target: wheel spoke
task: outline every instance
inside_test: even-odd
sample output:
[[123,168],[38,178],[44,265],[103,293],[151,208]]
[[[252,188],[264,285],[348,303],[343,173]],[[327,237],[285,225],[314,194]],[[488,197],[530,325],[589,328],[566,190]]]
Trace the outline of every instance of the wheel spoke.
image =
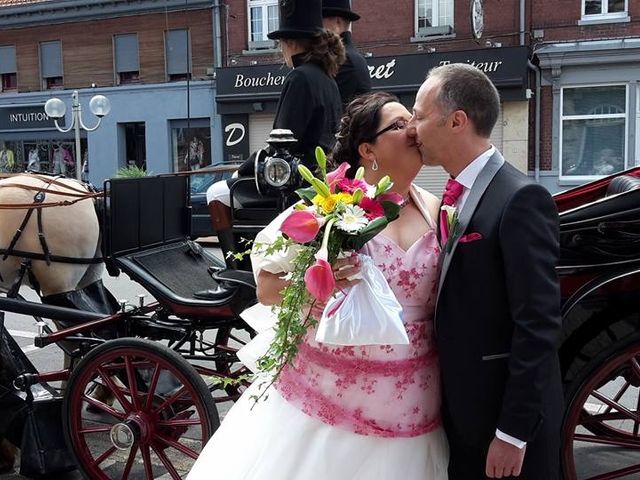
[[144,444],[141,448],[146,479],[151,480],[153,479],[153,469],[150,454],[149,447]]
[[188,390],[184,384],[177,392],[163,402],[160,407],[156,409],[154,413],[158,413],[160,412],[171,405],[181,396]]
[[632,448],[636,449],[640,448],[640,442],[635,440],[631,440],[620,437],[604,436],[597,435],[579,434],[574,434],[573,439],[577,441],[588,443],[616,446],[627,448]]
[[640,377],[640,365],[636,359],[632,357],[630,360],[630,363],[633,371],[637,377]]
[[83,400],[95,407],[112,416],[122,421],[126,416],[123,412],[119,412],[112,407],[93,398],[86,395],[86,394],[82,396],[82,400]]
[[78,433],[82,434],[101,433],[108,432],[110,431],[112,427],[111,425],[106,425],[108,426],[90,427],[79,430]]
[[158,456],[165,467],[169,472],[171,476],[174,480],[180,480],[182,476],[180,476],[171,462],[166,456],[161,448],[157,448],[155,444],[152,444],[152,447],[156,454]]
[[132,410],[132,407],[130,403],[124,396],[122,391],[115,383],[102,367],[98,367],[97,370],[103,380],[107,385],[107,386],[118,400],[121,405],[127,410]]
[[169,420],[162,420],[157,422],[158,426],[171,428],[172,427],[193,426],[197,425],[201,425],[202,421],[197,418],[193,419]]
[[93,465],[98,466],[103,462],[116,451],[116,447],[112,446],[108,449],[101,455],[96,459],[94,460]]
[[594,391],[590,394],[604,403],[625,414],[631,419],[635,421],[640,421],[640,415],[637,414],[626,408],[619,403],[612,400],[603,394],[597,391]]
[[242,340],[234,335],[232,334],[230,334],[229,337],[232,341],[233,340],[238,343],[242,345],[246,345],[246,341]]
[[155,394],[155,392],[158,382],[160,374],[160,365],[156,364],[151,380],[148,391],[147,395],[147,400],[145,408],[145,411],[150,411],[152,404],[152,400]]
[[134,443],[129,453],[125,467],[123,471],[123,476],[122,474],[121,480],[128,480],[128,478],[136,456],[138,448],[137,444]]
[[633,465],[635,466],[625,467],[625,468],[609,472],[589,478],[588,480],[613,480],[617,478],[621,478],[632,474],[640,472],[640,465]]
[[[621,387],[619,391],[613,399],[613,401],[617,403],[622,397],[629,387],[631,385],[630,382],[626,381],[624,385]],[[610,412],[612,407],[611,406],[607,406],[604,413],[608,413]]]
[[165,436],[159,434],[156,436],[156,440],[160,441],[169,446],[179,451],[195,460],[198,458],[199,454],[191,449],[182,444],[178,442],[165,437]]
[[124,357],[126,371],[130,394],[135,410],[138,411],[141,409],[139,396],[138,395],[137,383],[134,369],[129,356]]

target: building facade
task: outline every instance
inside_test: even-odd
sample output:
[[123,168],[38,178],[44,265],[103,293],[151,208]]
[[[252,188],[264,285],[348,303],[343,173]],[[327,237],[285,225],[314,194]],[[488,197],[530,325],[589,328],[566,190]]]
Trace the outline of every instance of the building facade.
[[67,113],[60,126],[67,130],[72,124],[71,91],[79,91],[83,121],[89,129],[98,122],[89,110],[89,100],[96,94],[104,95],[111,101],[111,112],[104,117],[99,128],[92,132],[81,131],[81,153],[88,179],[97,184],[114,175],[119,168],[134,165],[155,173],[191,169],[211,164],[213,158],[221,156],[219,122],[215,107],[213,14],[210,3],[193,0],[187,3],[169,0],[165,2],[145,1],[104,2],[96,0],[73,3],[52,0],[36,2],[6,1],[0,10],[0,148],[10,151],[13,158],[12,172],[30,168],[45,172],[76,176],[76,156],[73,130],[62,134],[44,113],[44,104],[49,98],[58,97],[67,104]]
[[532,12],[531,29],[533,52],[541,69],[541,108],[543,120],[540,133],[540,155],[531,166],[533,171],[551,191],[561,190],[640,164],[640,3],[632,0],[578,0],[571,2],[558,2],[540,0]]
[[[57,95],[67,102],[66,129],[71,125],[70,90],[78,89],[86,123],[95,124],[87,105],[92,95],[99,93],[110,98],[113,108],[96,131],[82,134],[91,180],[99,183],[125,165],[139,165],[154,173],[196,168],[213,163],[238,162],[263,145],[271,128],[280,89],[288,70],[284,65],[275,43],[265,36],[278,25],[278,0],[164,0],[79,1],[71,0],[0,0],[0,155],[11,159],[15,171],[39,163],[44,171],[75,173],[73,132],[62,133],[41,113],[45,100]],[[506,159],[555,192],[640,163],[640,103],[638,55],[640,51],[640,2],[617,0],[395,0],[392,12],[386,0],[352,0],[352,7],[362,18],[351,26],[355,43],[368,61],[373,88],[395,92],[409,109],[429,67],[460,60],[477,66],[490,76],[502,96],[502,112],[491,141],[505,154]],[[441,169],[427,168],[418,182],[438,194],[447,176]]]

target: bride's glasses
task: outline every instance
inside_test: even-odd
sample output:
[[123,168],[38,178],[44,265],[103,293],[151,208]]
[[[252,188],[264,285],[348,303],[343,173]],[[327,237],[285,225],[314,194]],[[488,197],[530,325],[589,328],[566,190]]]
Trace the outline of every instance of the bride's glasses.
[[401,119],[396,120],[396,121],[384,128],[374,134],[370,141],[372,141],[381,135],[389,131],[393,131],[402,130],[406,128],[409,120]]

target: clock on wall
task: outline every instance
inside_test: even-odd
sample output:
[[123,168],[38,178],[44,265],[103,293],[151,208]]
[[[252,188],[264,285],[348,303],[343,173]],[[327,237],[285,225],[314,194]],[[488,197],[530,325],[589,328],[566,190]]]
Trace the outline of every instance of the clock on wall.
[[470,5],[470,16],[471,28],[473,36],[478,41],[482,36],[484,28],[484,11],[483,7],[482,0],[471,0]]

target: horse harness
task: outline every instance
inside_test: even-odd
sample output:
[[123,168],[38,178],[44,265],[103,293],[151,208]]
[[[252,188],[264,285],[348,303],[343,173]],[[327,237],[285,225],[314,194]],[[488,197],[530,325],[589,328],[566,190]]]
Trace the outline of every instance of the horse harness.
[[[57,180],[61,176],[49,177],[38,175],[33,175],[45,183],[45,187],[39,187],[17,183],[9,184],[3,186],[15,187],[36,192],[33,198],[33,202],[29,204],[22,204],[0,205],[0,209],[28,209],[20,225],[6,249],[0,248],[0,254],[3,262],[10,256],[17,256],[23,258],[18,276],[7,295],[17,292],[26,273],[35,289],[39,290],[36,280],[31,270],[31,260],[44,260],[48,266],[53,262],[76,264],[94,264],[103,262],[103,258],[99,257],[86,258],[78,257],[70,257],[58,255],[52,255],[49,249],[43,229],[42,216],[42,209],[46,207],[70,205],[85,199],[98,197],[102,195],[89,185],[90,193],[75,188]],[[35,210],[36,211],[39,243],[42,249],[42,253],[22,251],[14,249]],[[58,195],[77,197],[73,200],[66,200],[58,202],[45,202],[46,194],[53,185],[61,186],[73,192],[66,192],[54,191]],[[3,280],[0,274],[0,282]]]

